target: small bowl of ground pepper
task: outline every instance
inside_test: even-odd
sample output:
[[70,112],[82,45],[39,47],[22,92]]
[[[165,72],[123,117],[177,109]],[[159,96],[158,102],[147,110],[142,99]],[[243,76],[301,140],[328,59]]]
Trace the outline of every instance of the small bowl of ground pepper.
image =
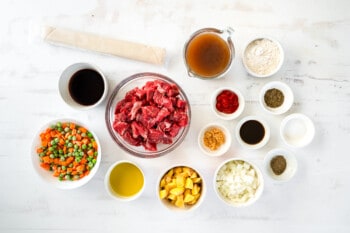
[[292,91],[290,87],[286,84],[282,82],[278,81],[274,81],[268,83],[263,86],[260,92],[260,103],[263,109],[269,113],[277,115],[282,114],[288,111],[291,107],[294,101],[294,96]]
[[205,125],[201,130],[198,137],[198,143],[201,150],[204,154],[215,157],[220,156],[227,152],[231,144],[232,138],[231,140],[231,135],[228,129],[224,126],[220,124],[216,123],[212,123]]
[[295,174],[297,170],[297,161],[293,153],[287,150],[281,148],[277,148],[268,152],[264,159],[265,167],[265,171],[268,175],[270,177],[274,180],[279,181],[287,181],[291,179]]
[[245,105],[245,101],[243,96],[240,90],[236,88],[232,87],[221,87],[214,91],[211,102],[212,108],[215,114],[220,118],[224,120],[231,120],[235,119],[241,115],[244,109]]

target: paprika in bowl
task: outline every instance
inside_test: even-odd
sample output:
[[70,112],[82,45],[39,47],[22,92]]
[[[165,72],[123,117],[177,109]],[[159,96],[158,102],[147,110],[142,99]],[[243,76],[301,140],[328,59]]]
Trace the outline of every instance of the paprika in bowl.
[[239,89],[231,87],[223,87],[214,91],[213,95],[212,96],[211,103],[212,109],[216,115],[220,118],[224,120],[230,120],[235,119],[241,115],[244,109],[245,105],[245,101],[243,96]]

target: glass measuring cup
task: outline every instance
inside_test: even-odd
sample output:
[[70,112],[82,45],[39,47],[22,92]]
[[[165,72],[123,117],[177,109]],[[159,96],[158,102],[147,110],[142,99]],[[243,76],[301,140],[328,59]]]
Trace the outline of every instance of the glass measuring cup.
[[187,70],[189,76],[208,80],[209,79],[214,79],[223,77],[230,69],[235,55],[234,45],[231,38],[234,30],[229,27],[222,30],[214,28],[203,28],[193,33],[185,44],[184,49],[184,59]]

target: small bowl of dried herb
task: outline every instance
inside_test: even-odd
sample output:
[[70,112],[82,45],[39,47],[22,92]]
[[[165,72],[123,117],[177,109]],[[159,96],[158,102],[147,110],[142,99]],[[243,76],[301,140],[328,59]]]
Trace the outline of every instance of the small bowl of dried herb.
[[297,161],[293,153],[287,150],[281,148],[277,148],[268,152],[264,159],[265,167],[265,171],[269,177],[276,181],[287,181],[291,179],[295,174],[297,170]]
[[198,137],[198,143],[201,150],[204,154],[215,157],[220,156],[227,152],[231,145],[231,140],[232,142],[230,131],[223,125],[216,123],[212,123],[205,125],[201,130]]
[[262,108],[269,113],[277,115],[282,114],[286,112],[290,109],[293,104],[294,100],[294,96],[292,91],[290,87],[286,84],[282,82],[278,81],[273,81],[268,83],[263,86],[260,92],[260,98],[259,98]]

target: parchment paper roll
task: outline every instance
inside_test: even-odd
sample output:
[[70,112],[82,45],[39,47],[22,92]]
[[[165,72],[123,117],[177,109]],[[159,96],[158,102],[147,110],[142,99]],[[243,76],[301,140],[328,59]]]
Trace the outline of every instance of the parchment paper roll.
[[45,26],[43,32],[43,39],[48,42],[75,47],[102,53],[108,54],[140,61],[155,64],[160,65],[164,62],[165,58],[165,49],[163,48],[156,47],[128,41],[111,38],[104,37],[97,35],[89,33],[75,31],[67,29]]

